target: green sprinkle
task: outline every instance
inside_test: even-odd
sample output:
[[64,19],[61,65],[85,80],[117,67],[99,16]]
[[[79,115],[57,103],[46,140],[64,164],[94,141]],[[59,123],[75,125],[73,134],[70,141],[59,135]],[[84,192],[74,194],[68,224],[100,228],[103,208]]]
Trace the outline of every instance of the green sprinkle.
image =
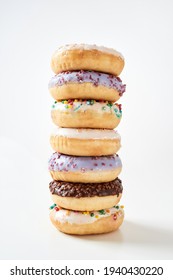
[[119,119],[121,117],[121,113],[116,113],[116,115]]
[[94,104],[94,100],[91,100],[90,103],[92,106]]
[[119,209],[119,206],[113,206],[117,209]]
[[53,209],[56,205],[57,204],[53,204],[52,207],[51,205],[49,209]]
[[99,212],[98,210],[99,214],[104,215],[105,214],[105,210],[99,210]]
[[68,105],[65,105],[65,108],[68,109]]
[[103,105],[102,110],[106,110],[106,107],[104,106]]
[[91,101],[89,99],[86,103],[88,104],[86,105],[90,105],[91,103]]
[[90,213],[90,216],[93,217],[94,215],[94,213]]
[[52,105],[52,108],[55,108],[55,105]]
[[53,102],[56,104],[57,102],[58,101]]
[[117,113],[118,111],[117,107],[116,109],[115,107],[114,112]]
[[82,105],[81,103],[79,106],[74,109],[74,111],[77,111]]
[[107,106],[111,108],[113,105],[110,101],[109,103],[108,101]]

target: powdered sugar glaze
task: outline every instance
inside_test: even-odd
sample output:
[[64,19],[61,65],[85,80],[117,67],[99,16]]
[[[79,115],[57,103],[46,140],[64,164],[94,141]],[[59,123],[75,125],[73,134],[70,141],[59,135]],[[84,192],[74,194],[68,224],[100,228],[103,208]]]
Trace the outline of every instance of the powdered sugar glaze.
[[101,51],[105,53],[111,54],[121,57],[124,61],[124,58],[122,54],[116,50],[112,48],[108,48],[103,46],[98,46],[94,44],[69,44],[62,46],[57,49],[56,52],[64,52],[68,50],[80,49],[83,50],[96,50]]

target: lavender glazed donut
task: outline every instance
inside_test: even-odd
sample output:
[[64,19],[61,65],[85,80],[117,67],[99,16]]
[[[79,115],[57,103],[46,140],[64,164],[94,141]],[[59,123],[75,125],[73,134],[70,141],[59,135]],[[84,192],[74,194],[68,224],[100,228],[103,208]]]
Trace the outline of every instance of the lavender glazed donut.
[[85,157],[71,156],[60,154],[56,152],[52,154],[52,155],[49,161],[49,170],[52,177],[55,180],[65,181],[68,182],[97,183],[113,181],[120,174],[122,167],[122,163],[118,155],[107,156],[95,157]]
[[90,129],[60,128],[56,128],[52,134],[50,138],[50,142],[53,149],[58,152],[63,154],[81,156],[96,156],[111,155],[117,153],[121,146],[121,139],[119,134],[115,130],[101,129]]
[[98,211],[83,211],[85,212],[79,211],[73,211],[61,208],[55,204],[50,207],[50,219],[53,225],[59,230],[65,233],[70,234],[83,235],[92,234],[96,234],[105,233],[117,230],[123,222],[124,216],[124,209],[123,211],[124,206],[117,205],[113,207],[107,209],[103,209]]
[[56,100],[52,108],[51,115],[53,123],[60,127],[73,128],[90,128],[113,129],[117,127],[120,122],[122,116],[121,105],[114,103],[106,101],[86,100],[80,100],[76,99],[74,100],[64,100],[57,102]]
[[58,48],[53,55],[51,61],[51,67],[53,71],[57,74],[61,72],[72,70],[90,70],[107,73],[117,76],[119,76],[124,66],[124,59],[122,54],[113,49],[100,46],[84,44],[73,44],[69,45],[66,45]]
[[59,181],[54,181],[50,182],[49,187],[51,194],[52,199],[54,203],[59,205],[60,207],[72,210],[85,211],[94,211],[112,207],[120,201],[122,194],[123,189],[121,181],[118,177],[116,179],[110,182],[98,183],[85,183],[87,184],[79,183],[74,183]]
[[87,99],[104,100],[111,101],[115,102],[122,96],[125,91],[126,86],[122,84],[122,82],[120,78],[113,75],[103,73],[99,72],[80,70],[82,71],[69,71],[60,73],[55,76],[50,80],[49,85],[49,90],[52,96],[55,100],[72,99],[76,98],[81,99]]

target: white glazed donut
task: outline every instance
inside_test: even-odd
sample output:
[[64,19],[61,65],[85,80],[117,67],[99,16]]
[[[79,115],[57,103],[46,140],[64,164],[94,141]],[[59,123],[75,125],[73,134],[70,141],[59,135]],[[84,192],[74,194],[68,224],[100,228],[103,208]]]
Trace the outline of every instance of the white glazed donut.
[[54,124],[61,127],[78,128],[98,128],[113,129],[117,127],[120,122],[122,116],[121,105],[106,101],[84,100],[78,101],[80,100],[64,100],[59,102],[55,101],[54,105],[52,107],[51,115]]
[[105,233],[117,230],[121,225],[123,221],[124,217],[124,213],[123,206],[118,205],[108,209],[103,209],[99,211],[94,211],[90,212],[86,211],[84,212],[72,211],[65,209],[64,210],[55,204],[50,207],[51,211],[50,216],[51,221],[56,228],[64,233],[80,235],[95,234]]
[[90,70],[112,74],[116,76],[119,76],[124,66],[124,59],[122,54],[113,49],[100,46],[84,44],[72,44],[70,45],[66,45],[58,48],[52,56],[51,65],[52,70],[57,74],[58,73],[70,70]]
[[51,175],[54,180],[57,180],[69,182],[95,183],[108,182],[112,181],[117,178],[121,171],[122,167],[122,163],[118,155],[105,156],[97,157],[87,156],[89,157],[72,156],[64,155],[56,152],[52,154],[52,155],[49,161],[49,170]]
[[91,211],[104,209],[113,207],[115,205],[120,201],[122,194],[123,189],[121,179],[117,178],[111,182],[97,183],[85,183],[87,184],[79,183],[74,183],[59,181],[54,181],[50,182],[49,187],[51,194],[52,199],[54,203],[60,206],[60,207],[72,210],[85,211]]
[[81,99],[87,99],[104,100],[111,101],[115,102],[122,96],[125,91],[126,86],[122,84],[122,82],[120,78],[113,75],[103,73],[99,72],[87,71],[79,70],[81,71],[69,71],[60,73],[55,76],[50,80],[49,85],[49,90],[52,96],[55,100],[72,99],[76,98]]
[[96,156],[111,155],[117,153],[121,146],[121,139],[119,134],[115,130],[101,129],[90,129],[60,128],[56,128],[52,134],[50,138],[50,142],[53,149],[58,152],[63,154],[81,156]]

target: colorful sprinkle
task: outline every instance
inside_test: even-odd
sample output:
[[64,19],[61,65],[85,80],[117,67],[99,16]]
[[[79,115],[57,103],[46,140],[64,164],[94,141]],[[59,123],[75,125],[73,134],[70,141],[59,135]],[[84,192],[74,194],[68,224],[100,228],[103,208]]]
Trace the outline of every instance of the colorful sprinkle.
[[111,108],[113,105],[113,103],[112,102],[108,102],[107,105],[107,106]]
[[105,214],[105,210],[100,210],[98,211],[100,215],[104,215]]
[[81,104],[75,108],[74,111],[77,111],[82,105]]
[[53,204],[53,205],[49,207],[49,209],[53,209],[56,205],[57,204]]
[[113,216],[113,220],[116,220],[117,219],[117,215],[115,213]]

